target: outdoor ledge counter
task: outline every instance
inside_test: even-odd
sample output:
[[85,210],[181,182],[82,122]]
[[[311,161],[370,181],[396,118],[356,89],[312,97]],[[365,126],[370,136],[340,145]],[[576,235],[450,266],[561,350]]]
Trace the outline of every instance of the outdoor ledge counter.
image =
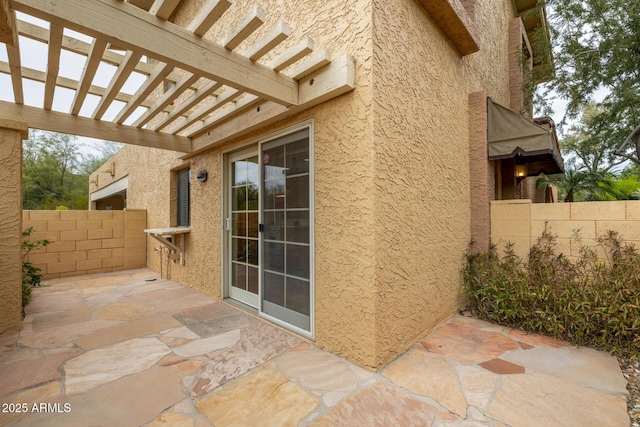
[[[185,265],[184,252],[184,234],[191,232],[189,227],[171,227],[169,228],[145,229],[144,232],[148,234],[153,238],[167,247],[171,250],[171,259],[180,259],[180,265]],[[177,245],[168,239],[173,236],[179,236],[179,245]]]

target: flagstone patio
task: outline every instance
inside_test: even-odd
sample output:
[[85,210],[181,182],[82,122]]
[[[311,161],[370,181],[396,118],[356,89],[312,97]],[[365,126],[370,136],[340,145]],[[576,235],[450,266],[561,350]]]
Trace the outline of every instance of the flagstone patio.
[[454,317],[381,371],[374,374],[223,302],[218,302],[145,269],[51,280],[48,287],[36,288],[20,334],[0,337],[0,425],[25,426],[278,426],[628,426],[626,382],[614,357],[588,348],[575,348],[561,341],[509,329],[464,316]]

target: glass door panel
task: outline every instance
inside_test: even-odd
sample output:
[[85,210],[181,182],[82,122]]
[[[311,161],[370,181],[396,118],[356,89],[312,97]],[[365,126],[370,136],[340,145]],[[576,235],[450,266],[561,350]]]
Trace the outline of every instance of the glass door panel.
[[257,308],[259,304],[258,292],[259,286],[259,263],[258,259],[259,239],[258,231],[259,227],[259,167],[257,154],[253,153],[252,155],[238,155],[230,156],[229,162],[230,180],[230,200],[227,218],[230,251],[229,258],[229,296],[244,303]]
[[262,150],[262,198],[264,231],[262,247],[263,272],[262,279],[263,293],[262,312],[270,316],[310,333],[311,297],[310,256],[310,185],[309,130],[305,129],[264,144]]

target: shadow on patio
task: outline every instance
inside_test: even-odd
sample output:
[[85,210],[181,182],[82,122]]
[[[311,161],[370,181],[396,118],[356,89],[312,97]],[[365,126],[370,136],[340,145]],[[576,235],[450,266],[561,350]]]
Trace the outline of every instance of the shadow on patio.
[[379,373],[369,372],[222,302],[218,302],[145,269],[52,280],[49,287],[36,288],[19,336],[0,337],[0,425],[93,426],[283,426],[287,425],[347,426],[541,426],[629,426],[626,408],[626,383],[614,357],[586,348],[575,348],[557,340],[513,330],[457,315]]

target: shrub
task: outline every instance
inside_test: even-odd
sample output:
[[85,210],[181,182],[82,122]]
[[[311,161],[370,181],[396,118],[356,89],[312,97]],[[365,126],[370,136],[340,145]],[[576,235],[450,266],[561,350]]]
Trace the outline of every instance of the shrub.
[[[530,250],[529,259],[526,263],[514,254],[512,244],[507,245],[504,256],[500,257],[494,245],[485,254],[470,250],[467,255],[463,275],[464,288],[470,299],[470,308],[474,316],[503,325],[537,333],[542,333],[580,345],[585,345],[623,355],[640,354],[640,255],[633,245],[625,242],[617,232],[611,231],[596,239],[598,246],[594,249],[582,244],[577,234],[573,239],[580,247],[580,256],[574,260],[556,252],[556,237],[546,230]],[[602,248],[605,258],[598,258],[597,251]]]
[[41,285],[42,274],[41,273],[41,269],[32,265],[33,264],[24,260],[32,250],[47,246],[53,242],[45,239],[33,241],[33,242],[29,239],[34,230],[32,226],[22,232],[23,239],[21,244],[22,252],[22,300],[23,314],[24,312],[24,307],[30,302],[32,287]]

